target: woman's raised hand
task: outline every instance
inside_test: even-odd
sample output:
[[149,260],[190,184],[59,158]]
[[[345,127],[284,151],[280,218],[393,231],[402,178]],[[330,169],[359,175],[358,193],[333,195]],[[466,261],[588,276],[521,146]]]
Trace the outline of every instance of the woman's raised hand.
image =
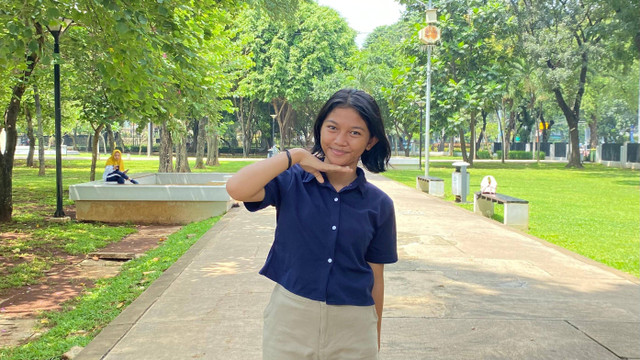
[[290,149],[290,151],[294,159],[296,160],[295,163],[299,164],[304,170],[314,175],[318,182],[323,183],[324,179],[321,172],[340,172],[344,173],[355,172],[355,170],[347,166],[340,166],[324,162],[308,151],[302,148]]

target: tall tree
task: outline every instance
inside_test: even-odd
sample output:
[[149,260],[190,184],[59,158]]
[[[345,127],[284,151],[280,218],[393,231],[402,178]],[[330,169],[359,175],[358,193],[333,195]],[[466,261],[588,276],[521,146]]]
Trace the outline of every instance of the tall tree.
[[282,140],[281,149],[291,142],[290,136],[294,118],[294,109],[292,104],[305,99],[311,92],[314,79],[323,77],[345,67],[346,61],[355,50],[355,33],[335,11],[327,7],[323,7],[311,2],[301,2],[294,17],[299,21],[280,23],[274,22],[267,18],[259,16],[259,12],[249,11],[246,15],[256,36],[254,41],[249,45],[256,66],[247,79],[255,86],[255,92],[262,100],[273,105]]
[[578,123],[581,118],[581,108],[587,81],[589,65],[602,55],[603,35],[600,29],[612,21],[615,12],[608,6],[603,6],[604,2],[597,0],[573,1],[559,1],[545,0],[533,2],[512,0],[512,9],[523,32],[524,47],[530,60],[538,65],[543,71],[542,76],[547,86],[553,94],[558,105],[562,111],[568,125],[571,151],[568,155],[568,167],[582,168],[580,157]]

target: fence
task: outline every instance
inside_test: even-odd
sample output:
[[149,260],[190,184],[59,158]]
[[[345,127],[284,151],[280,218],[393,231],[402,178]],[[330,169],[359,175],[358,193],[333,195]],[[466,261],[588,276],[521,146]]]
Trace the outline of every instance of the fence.
[[636,143],[614,144],[606,144],[606,143],[598,146],[596,153],[596,161],[610,167],[615,167],[636,169],[640,169],[640,144]]

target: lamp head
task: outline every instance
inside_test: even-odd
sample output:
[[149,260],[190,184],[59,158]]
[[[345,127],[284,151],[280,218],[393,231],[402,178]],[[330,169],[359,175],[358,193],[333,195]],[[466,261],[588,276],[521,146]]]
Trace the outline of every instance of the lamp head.
[[60,35],[66,31],[71,25],[74,21],[72,19],[64,18],[64,17],[57,20],[55,20],[51,22],[47,25],[47,30],[55,36]]

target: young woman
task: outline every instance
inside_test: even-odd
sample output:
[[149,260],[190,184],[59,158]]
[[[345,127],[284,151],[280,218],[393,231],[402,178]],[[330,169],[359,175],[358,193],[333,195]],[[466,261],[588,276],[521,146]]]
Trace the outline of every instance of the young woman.
[[122,158],[121,152],[116,149],[109,158],[106,163],[105,170],[103,174],[103,180],[107,182],[116,182],[119,184],[124,184],[127,179],[134,184],[139,184],[136,180],[130,178],[125,174],[129,171],[124,169],[124,164]]
[[397,262],[395,214],[392,200],[378,188],[366,181],[363,170],[358,167],[359,160],[371,172],[383,172],[390,156],[390,149],[377,103],[365,92],[352,89],[343,89],[334,94],[321,109],[314,125],[315,144],[311,152],[301,148],[291,149],[242,169],[227,181],[227,191],[234,199],[243,201],[247,210],[254,211],[273,205],[277,209],[275,239],[261,273],[277,283],[264,313],[263,344],[263,360],[296,359],[377,359],[380,343],[380,331],[384,293],[383,264]]

